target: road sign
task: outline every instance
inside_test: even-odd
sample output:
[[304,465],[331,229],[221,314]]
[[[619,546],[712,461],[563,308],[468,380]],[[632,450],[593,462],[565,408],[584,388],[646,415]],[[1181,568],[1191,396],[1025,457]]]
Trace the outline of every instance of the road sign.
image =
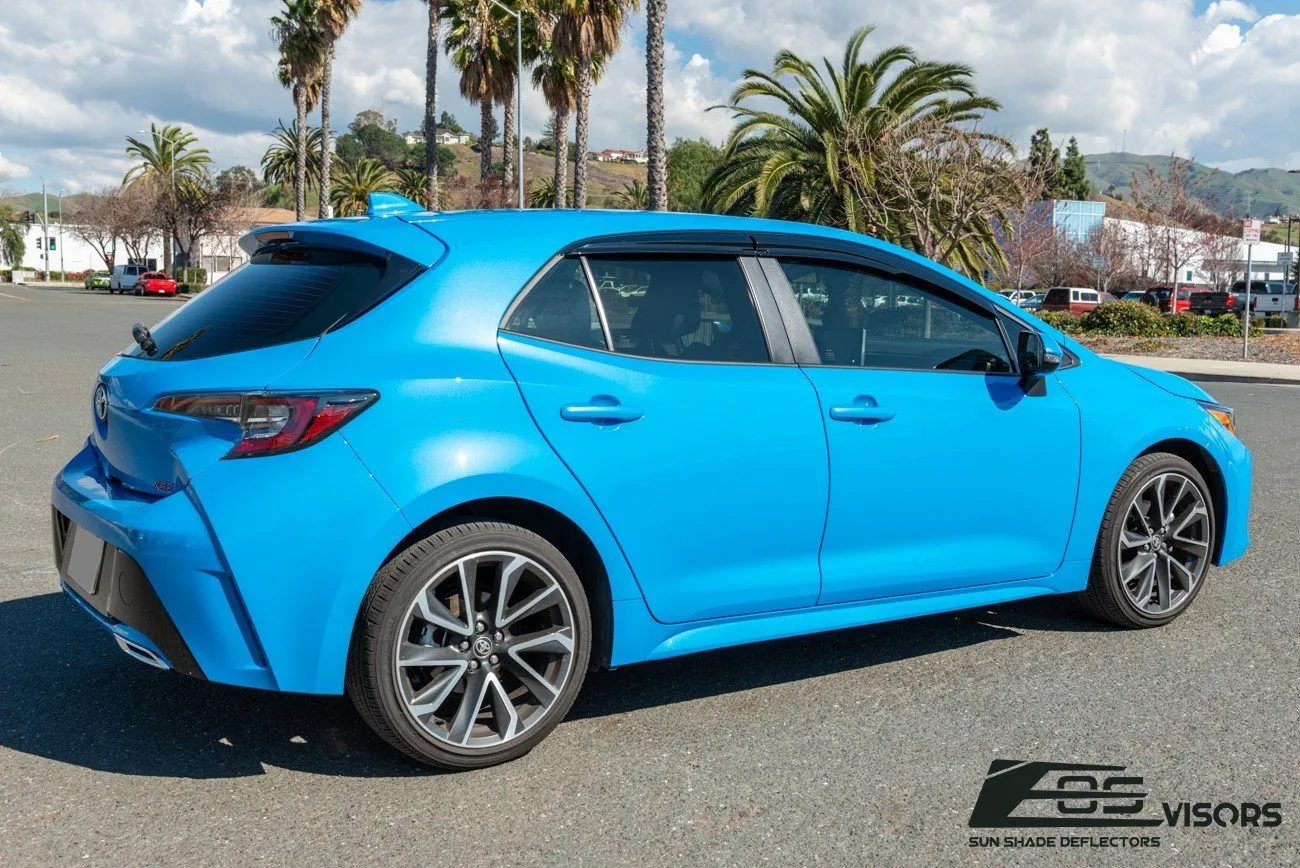
[[1285,252],[1277,254],[1277,264],[1284,267],[1289,267],[1294,260],[1294,254],[1290,252]]
[[1262,221],[1252,218],[1246,218],[1243,223],[1243,240],[1246,244],[1251,245],[1260,243],[1260,238],[1262,225]]
[[1093,256],[1091,259],[1091,264],[1094,269],[1099,269],[1104,267],[1106,263],[1105,257],[1101,256]]

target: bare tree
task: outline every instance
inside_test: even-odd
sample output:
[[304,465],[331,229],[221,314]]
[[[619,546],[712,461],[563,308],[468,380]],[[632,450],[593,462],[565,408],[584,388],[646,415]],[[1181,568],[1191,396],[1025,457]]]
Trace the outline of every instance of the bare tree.
[[65,226],[68,233],[87,244],[100,258],[111,271],[115,264],[117,250],[127,217],[121,188],[105,188],[81,198],[75,208],[70,210],[68,216],[70,222]]
[[1118,222],[1102,220],[1089,234],[1080,247],[1083,276],[1089,286],[1096,286],[1104,292],[1110,292],[1132,280],[1133,264],[1132,240],[1129,234]]
[[144,263],[148,257],[148,249],[151,241],[162,234],[157,216],[158,204],[161,198],[149,185],[136,184],[124,187],[118,192],[119,218],[119,237],[125,247],[129,262]]
[[1044,273],[1049,270],[1056,251],[1057,241],[1053,225],[1044,205],[1047,183],[1042,172],[1027,166],[1020,174],[1018,183],[1014,188],[1015,202],[1007,210],[999,228],[999,243],[1006,261],[1006,268],[998,274],[1005,285],[1019,289],[1029,286],[1042,285]]
[[161,202],[161,209],[176,228],[176,238],[181,260],[186,267],[195,266],[204,239],[217,234],[232,234],[238,231],[238,215],[241,210],[252,206],[256,196],[246,189],[233,185],[218,184],[206,174],[178,185],[175,195]]
[[1193,160],[1171,153],[1167,177],[1149,165],[1143,173],[1133,173],[1131,182],[1133,203],[1139,208],[1143,234],[1144,256],[1152,270],[1147,273],[1160,281],[1168,279],[1171,287],[1179,283],[1179,275],[1188,264],[1204,257],[1211,235],[1203,229],[1217,225],[1212,208],[1212,198],[1205,188],[1206,180],[1195,175]]

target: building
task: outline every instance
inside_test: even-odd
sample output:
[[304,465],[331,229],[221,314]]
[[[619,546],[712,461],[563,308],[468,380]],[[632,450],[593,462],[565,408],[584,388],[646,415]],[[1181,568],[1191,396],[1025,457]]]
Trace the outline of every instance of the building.
[[592,158],[599,162],[637,163],[641,164],[648,163],[648,155],[646,151],[642,150],[608,149],[602,151],[591,153]]
[[1053,200],[1044,204],[1050,211],[1050,222],[1055,228],[1058,235],[1063,232],[1072,242],[1084,242],[1105,219],[1106,203],[1098,201]]
[[424,135],[422,131],[410,131],[402,134],[403,139],[408,146],[422,144],[424,143]]
[[[47,225],[52,249],[46,252],[42,228],[39,223],[26,226],[26,245],[21,265],[17,270],[40,272],[46,271],[46,258],[48,254],[50,270],[71,274],[108,270],[107,264],[96,248],[81,238],[73,225],[60,225],[56,220]],[[236,212],[234,223],[239,229],[230,233],[210,236],[200,241],[196,264],[206,269],[210,280],[215,280],[247,261],[247,257],[238,244],[239,238],[253,229],[295,221],[293,210],[274,208],[244,208]],[[164,257],[162,233],[156,233],[144,243],[143,255],[144,263],[152,267],[161,267]],[[127,263],[129,253],[120,241],[113,252],[117,264]]]
[[443,130],[437,134],[437,141],[439,145],[466,145],[470,144],[470,136],[465,133],[455,133]]

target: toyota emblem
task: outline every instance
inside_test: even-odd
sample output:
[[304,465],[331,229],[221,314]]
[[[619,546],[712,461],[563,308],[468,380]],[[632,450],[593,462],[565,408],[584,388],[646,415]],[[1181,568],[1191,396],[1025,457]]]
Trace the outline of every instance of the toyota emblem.
[[106,386],[101,382],[95,389],[93,400],[94,411],[95,415],[100,422],[106,423],[108,414],[108,402]]

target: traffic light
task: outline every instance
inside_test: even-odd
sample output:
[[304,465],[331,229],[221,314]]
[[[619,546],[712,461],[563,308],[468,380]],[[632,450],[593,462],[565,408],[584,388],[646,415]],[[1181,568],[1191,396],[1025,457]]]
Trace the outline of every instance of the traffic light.
[[43,240],[40,236],[36,239],[37,241],[37,246],[38,250],[43,250]]
[[51,251],[56,251],[56,238],[52,237],[49,239],[48,250]]

